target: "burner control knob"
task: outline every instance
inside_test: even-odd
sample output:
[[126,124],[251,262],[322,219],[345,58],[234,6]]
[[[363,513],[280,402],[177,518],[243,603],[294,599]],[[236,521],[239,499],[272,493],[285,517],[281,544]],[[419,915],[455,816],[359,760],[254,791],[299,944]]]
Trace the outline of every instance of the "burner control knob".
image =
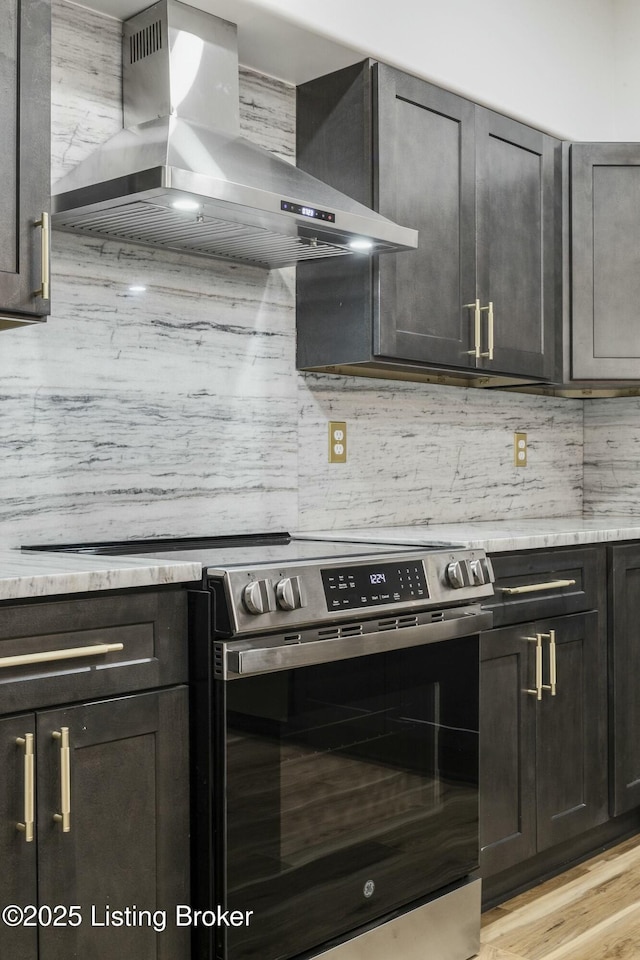
[[487,572],[483,567],[481,560],[471,560],[469,565],[472,579],[472,582],[477,585],[485,584],[486,580],[485,578]]
[[452,561],[447,565],[446,572],[446,578],[450,586],[455,589],[461,588],[465,586],[465,580],[464,561]]
[[243,590],[242,597],[245,606],[249,613],[253,615],[258,615],[269,612],[275,609],[271,585],[268,580],[256,580],[248,584]]
[[281,579],[276,585],[276,600],[279,607],[284,610],[294,610],[305,606],[305,604],[300,577],[295,576]]

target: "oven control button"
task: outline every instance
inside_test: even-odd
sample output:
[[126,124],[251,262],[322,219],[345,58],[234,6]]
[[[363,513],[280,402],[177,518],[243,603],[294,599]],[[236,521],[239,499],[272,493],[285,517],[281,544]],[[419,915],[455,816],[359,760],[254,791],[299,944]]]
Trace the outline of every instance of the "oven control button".
[[467,573],[465,561],[452,561],[447,565],[446,572],[446,578],[450,586],[455,589],[461,588],[468,584],[469,581]]
[[480,560],[471,560],[469,564],[473,584],[482,585],[486,582],[486,572]]
[[294,610],[305,606],[305,602],[300,577],[295,576],[281,579],[276,585],[276,600],[279,607],[284,610]]
[[258,615],[269,612],[275,609],[271,585],[268,580],[257,580],[250,583],[243,589],[242,598],[245,606],[249,613],[253,615]]

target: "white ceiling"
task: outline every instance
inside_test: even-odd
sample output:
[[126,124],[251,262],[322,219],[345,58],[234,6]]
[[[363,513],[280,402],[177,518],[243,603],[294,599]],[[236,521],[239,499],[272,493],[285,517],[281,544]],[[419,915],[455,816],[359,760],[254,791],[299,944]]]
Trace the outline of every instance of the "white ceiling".
[[[238,24],[238,49],[240,64],[296,85],[362,59],[367,53],[343,45],[305,29],[262,7],[255,5],[249,0],[189,0],[190,5]],[[85,0],[81,5],[122,20],[131,16],[151,5],[151,0]]]

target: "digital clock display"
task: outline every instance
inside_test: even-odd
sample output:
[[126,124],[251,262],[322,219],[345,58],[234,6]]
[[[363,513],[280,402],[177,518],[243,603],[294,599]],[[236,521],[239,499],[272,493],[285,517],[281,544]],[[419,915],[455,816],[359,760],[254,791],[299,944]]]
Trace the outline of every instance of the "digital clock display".
[[281,210],[303,216],[312,219],[321,220],[326,222],[335,223],[335,214],[331,212],[304,205],[299,204],[286,200],[281,200]]
[[323,569],[321,572],[328,611],[346,610],[377,605],[403,603],[413,600],[425,600],[429,597],[423,562],[419,561],[406,562],[387,562],[368,565]]

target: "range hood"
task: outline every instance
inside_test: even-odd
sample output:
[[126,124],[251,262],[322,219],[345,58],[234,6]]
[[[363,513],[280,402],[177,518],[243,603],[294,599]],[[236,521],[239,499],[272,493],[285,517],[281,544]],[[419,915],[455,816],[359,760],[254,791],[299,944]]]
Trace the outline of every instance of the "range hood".
[[249,141],[239,136],[239,94],[236,25],[174,0],[162,0],[123,23],[123,97],[125,129],[105,143],[54,186],[52,223],[55,228],[212,257],[246,262],[270,268],[322,257],[390,252],[417,247],[417,231],[401,227]]

